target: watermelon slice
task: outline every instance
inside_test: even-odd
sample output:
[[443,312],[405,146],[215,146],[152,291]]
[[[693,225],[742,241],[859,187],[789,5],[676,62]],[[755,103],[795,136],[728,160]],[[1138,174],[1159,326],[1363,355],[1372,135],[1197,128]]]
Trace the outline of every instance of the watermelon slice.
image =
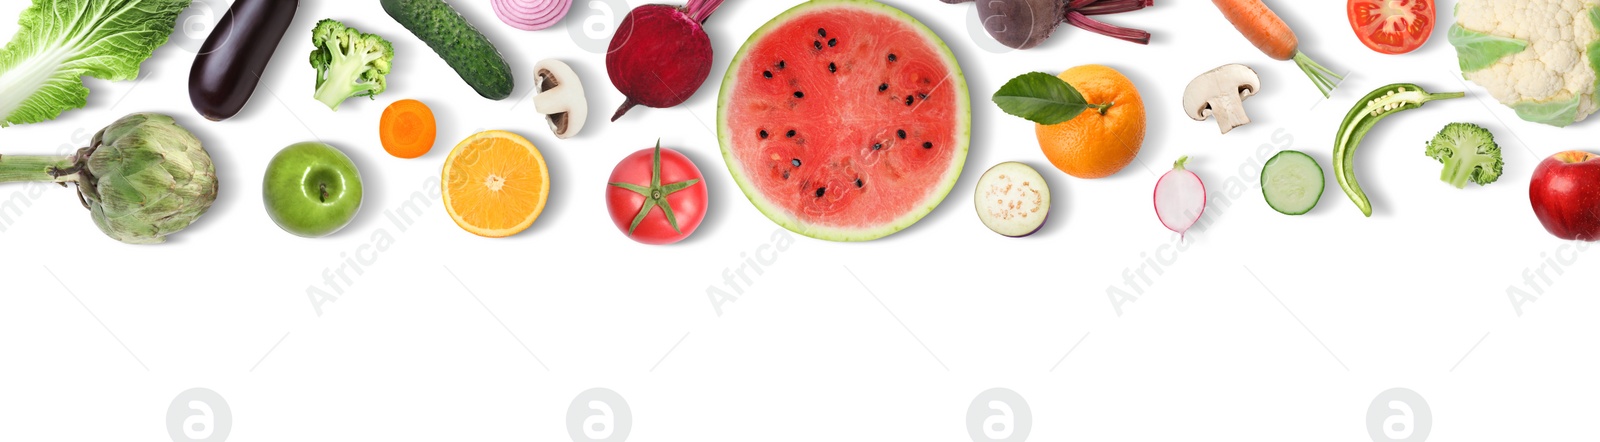
[[890,6],[868,0],[812,0],[784,12],[756,31],[733,58],[721,88],[719,107],[719,135],[723,156],[735,181],[760,212],[783,227],[805,236],[832,241],[866,241],[888,236],[919,221],[943,200],[961,174],[970,140],[970,96],[958,62],[940,38],[917,20]]

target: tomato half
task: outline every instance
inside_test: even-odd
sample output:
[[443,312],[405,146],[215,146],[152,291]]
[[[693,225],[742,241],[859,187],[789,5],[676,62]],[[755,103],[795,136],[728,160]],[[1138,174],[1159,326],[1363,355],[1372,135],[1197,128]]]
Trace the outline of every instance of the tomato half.
[[691,235],[704,220],[708,201],[708,194],[703,175],[690,159],[677,151],[658,147],[640,150],[626,157],[615,167],[607,186],[606,200],[608,209],[615,225],[628,237],[641,243],[658,245],[675,243]]
[[1347,10],[1348,18],[1355,33],[1363,44],[1375,51],[1387,54],[1401,54],[1411,52],[1429,40],[1435,24],[1435,8],[1432,0],[1349,0]]

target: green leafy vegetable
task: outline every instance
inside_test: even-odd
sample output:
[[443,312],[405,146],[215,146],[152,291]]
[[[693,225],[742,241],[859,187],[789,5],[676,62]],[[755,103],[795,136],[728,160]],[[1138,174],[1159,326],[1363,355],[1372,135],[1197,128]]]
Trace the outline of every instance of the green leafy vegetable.
[[[1600,72],[1600,39],[1587,44],[1586,50],[1587,60],[1592,71]],[[1595,29],[1600,30],[1600,7],[1597,7],[1588,9],[1588,15],[1590,23]],[[1594,98],[1600,102],[1600,77],[1597,77],[1594,86]]]
[[1457,48],[1459,65],[1463,73],[1480,70],[1492,65],[1502,58],[1522,52],[1528,47],[1529,41],[1492,35],[1463,28],[1458,24],[1454,24],[1448,30],[1448,41]]
[[0,127],[54,120],[64,111],[85,107],[89,90],[81,83],[84,75],[111,81],[131,80],[137,77],[139,65],[168,40],[178,15],[191,4],[189,0],[35,0],[32,5],[23,11],[19,20],[20,29],[0,52]]
[[1089,104],[1077,89],[1068,83],[1055,76],[1039,72],[1031,72],[1012,79],[999,89],[991,99],[1005,112],[1044,125],[1060,124],[1076,117],[1088,108],[1094,108],[1103,114],[1113,104]]
[[1469,180],[1480,185],[1486,185],[1495,181],[1500,177],[1504,165],[1500,148],[1494,140],[1493,134],[1485,128],[1469,123],[1451,123],[1442,129],[1427,145],[1426,154],[1444,164],[1441,180],[1454,186],[1459,189],[1464,187]]
[[1521,119],[1528,121],[1560,127],[1565,127],[1575,122],[1579,113],[1580,101],[1580,96],[1574,96],[1567,99],[1541,102],[1528,100],[1518,102],[1511,105]]

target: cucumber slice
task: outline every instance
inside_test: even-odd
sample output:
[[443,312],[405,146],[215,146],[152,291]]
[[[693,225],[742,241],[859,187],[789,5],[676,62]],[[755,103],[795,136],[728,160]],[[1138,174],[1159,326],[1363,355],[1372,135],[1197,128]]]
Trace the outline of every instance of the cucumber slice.
[[1287,150],[1277,154],[1266,162],[1261,175],[1261,187],[1267,203],[1278,212],[1288,215],[1300,215],[1308,212],[1316,206],[1325,188],[1324,172],[1318,163],[1311,157],[1299,151]]

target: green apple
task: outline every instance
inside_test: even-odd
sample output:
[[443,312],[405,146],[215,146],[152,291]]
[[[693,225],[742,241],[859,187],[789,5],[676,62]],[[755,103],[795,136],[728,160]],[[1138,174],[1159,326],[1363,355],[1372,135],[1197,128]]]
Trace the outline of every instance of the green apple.
[[326,144],[315,142],[303,142],[288,146],[273,157],[267,167],[263,187],[263,194],[267,213],[279,227],[290,233],[304,237],[313,238],[331,235],[349,224],[359,211],[364,196],[361,179],[355,163],[340,150]]

